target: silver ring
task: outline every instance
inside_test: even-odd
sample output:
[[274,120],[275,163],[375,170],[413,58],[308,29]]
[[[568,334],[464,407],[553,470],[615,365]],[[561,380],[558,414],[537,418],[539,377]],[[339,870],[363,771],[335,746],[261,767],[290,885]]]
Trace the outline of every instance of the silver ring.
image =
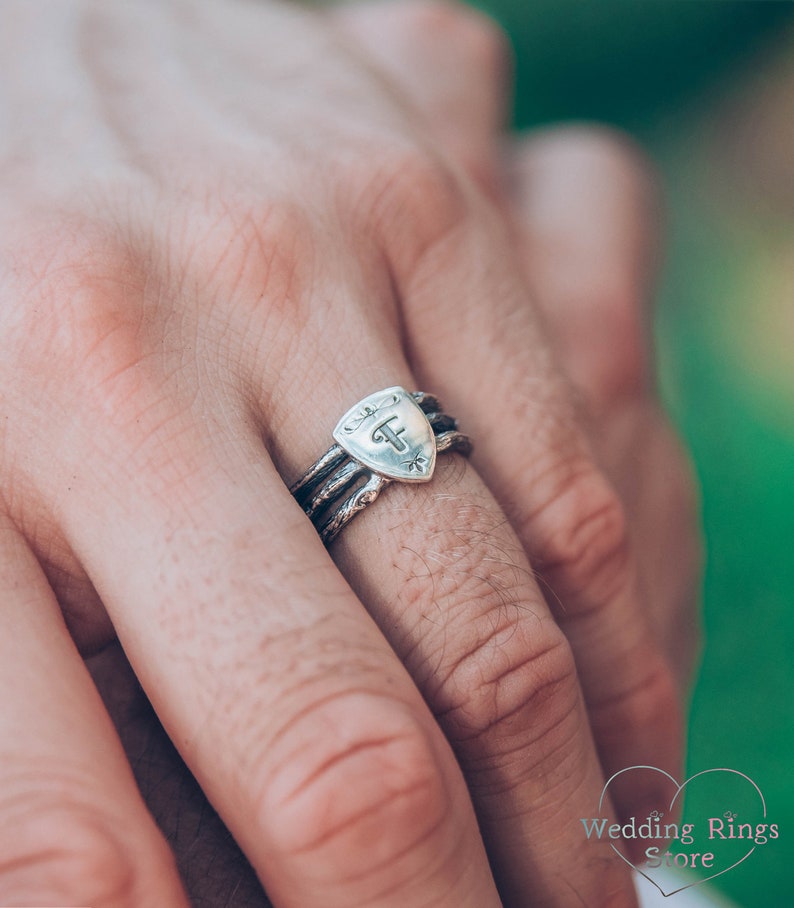
[[316,461],[289,490],[312,521],[324,543],[328,546],[352,518],[375,500],[385,486],[394,481],[417,483],[427,482],[432,478],[438,453],[454,451],[467,455],[472,450],[469,438],[457,430],[456,420],[444,413],[437,398],[423,392],[409,392],[396,385],[372,394],[359,401],[340,419],[333,432],[335,442],[323,456]]

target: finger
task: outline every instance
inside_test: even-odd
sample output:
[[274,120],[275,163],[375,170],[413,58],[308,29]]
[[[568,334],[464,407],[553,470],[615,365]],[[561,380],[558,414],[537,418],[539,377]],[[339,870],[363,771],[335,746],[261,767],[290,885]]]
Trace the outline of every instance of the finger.
[[[108,450],[135,451],[125,463],[126,482],[118,483],[111,467],[75,479],[81,497],[68,519],[67,532],[111,614],[130,661],[176,746],[256,869],[275,906],[400,906],[428,901],[447,906],[495,906],[499,904],[463,779],[448,747],[407,674],[332,563],[314,531],[267,460],[259,434],[228,399],[198,421],[173,387],[164,395],[159,377],[148,390],[130,436],[101,433]],[[324,411],[322,388],[303,411]],[[170,417],[154,415],[164,405]]]
[[176,863],[191,905],[221,905],[225,908],[272,908],[255,873],[180,757],[164,730],[133,672],[117,640],[86,660],[86,664],[117,730],[143,798],[173,852]]
[[[545,316],[551,340],[567,373],[597,411],[648,393],[652,387],[649,300],[658,264],[660,201],[648,168],[627,140],[601,130],[570,127],[539,133],[516,145],[509,159],[512,212],[519,234],[519,259],[534,292],[534,300]],[[575,260],[576,269],[563,265]]]
[[511,155],[512,215],[518,231],[519,258],[542,311],[561,364],[587,402],[591,415],[587,422],[596,457],[617,489],[626,509],[632,537],[636,545],[644,603],[656,635],[674,665],[683,690],[688,682],[698,636],[693,605],[699,559],[695,499],[690,466],[654,393],[650,300],[659,257],[659,193],[649,165],[627,138],[604,130],[569,128],[538,133],[516,144]]
[[187,905],[173,859],[140,798],[121,747],[99,697],[66,630],[59,609],[39,567],[26,544],[6,521],[0,521],[0,585],[4,591],[0,624],[0,905],[90,905],[101,908],[124,904]]
[[[568,904],[576,893],[589,904],[634,903],[630,881],[606,842],[587,841],[581,833],[581,819],[600,800],[602,781],[568,644],[549,614],[520,545],[485,485],[463,462],[442,456],[430,486],[393,485],[334,542],[334,557],[412,675],[451,742],[469,785],[505,905]],[[328,412],[338,413],[373,387],[383,386],[396,375],[406,384],[404,364],[396,363],[383,334],[364,314],[378,306],[360,306],[360,318],[335,334],[337,347],[346,353],[346,372],[334,377],[328,394],[327,358],[321,356],[298,386],[312,388],[311,397],[296,396],[291,375],[271,390],[270,422],[280,427],[272,444],[285,474],[297,475],[295,457],[304,468],[324,445],[315,414],[327,400]]]
[[[604,772],[644,762],[675,771],[678,763],[680,729],[675,691],[669,668],[650,632],[637,595],[635,568],[628,545],[625,518],[619,498],[595,465],[586,440],[579,429],[568,390],[558,374],[511,252],[511,241],[497,216],[484,202],[472,201],[480,212],[479,220],[459,225],[418,260],[405,257],[393,264],[403,294],[413,363],[424,382],[440,388],[472,428],[477,441],[474,461],[514,524],[535,568],[540,571],[546,597],[573,650]],[[643,810],[645,802],[655,802],[660,792],[639,786],[619,795],[621,811]],[[460,290],[450,295],[449,281]]]
[[[339,17],[431,123],[445,152],[465,167],[502,205],[518,226],[519,260],[530,279],[560,362],[596,413],[586,424],[598,460],[626,506],[632,536],[642,554],[638,566],[653,629],[673,665],[681,690],[689,684],[698,634],[692,604],[699,561],[693,516],[695,509],[689,467],[661,412],[649,401],[649,330],[643,302],[657,265],[658,194],[638,154],[603,131],[567,129],[536,135],[508,157],[509,179],[497,172],[506,83],[507,40],[492,21],[453,4],[419,3],[352,4],[339,8]],[[678,571],[668,570],[668,553],[677,552]],[[640,451],[647,468],[638,474],[636,463]],[[627,411],[626,404],[640,396],[644,400]],[[603,410],[611,402],[609,420]]]
[[447,155],[464,169],[490,193],[496,195],[502,181],[498,145],[494,140],[505,124],[508,112],[511,57],[507,36],[492,19],[468,6],[448,0],[387,0],[378,3],[352,2],[334,8],[333,15],[340,27],[358,43],[390,78],[423,118]]

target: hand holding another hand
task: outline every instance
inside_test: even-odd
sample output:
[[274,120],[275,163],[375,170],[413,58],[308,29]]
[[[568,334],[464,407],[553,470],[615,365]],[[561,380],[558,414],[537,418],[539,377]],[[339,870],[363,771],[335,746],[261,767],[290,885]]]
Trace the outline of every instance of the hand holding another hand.
[[[578,819],[595,811],[605,777],[632,763],[650,762],[674,772],[680,760],[678,695],[671,666],[691,575],[688,475],[655,403],[642,321],[655,247],[651,188],[636,156],[611,139],[574,132],[543,135],[511,151],[512,190],[496,153],[502,69],[498,38],[478,17],[452,8],[398,5],[327,15],[266,3],[97,4],[72,0],[46,8],[10,1],[0,9],[0,109],[6,127],[0,145],[0,426],[0,570],[6,595],[0,614],[0,904],[186,905],[172,855],[144,806],[122,747],[82,659],[117,637],[170,738],[278,906],[631,905],[631,882],[607,843],[587,842]],[[287,488],[328,446],[335,420],[365,394],[397,384],[438,394],[476,444],[471,460],[445,455],[429,485],[394,484],[326,550]],[[657,794],[637,787],[618,791],[617,816],[640,812]]]

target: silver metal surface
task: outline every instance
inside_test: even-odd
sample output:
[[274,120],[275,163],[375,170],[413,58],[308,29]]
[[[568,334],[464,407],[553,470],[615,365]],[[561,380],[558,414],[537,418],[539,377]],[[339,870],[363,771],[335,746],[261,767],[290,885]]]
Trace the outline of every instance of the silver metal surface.
[[472,446],[467,436],[459,432],[455,419],[444,413],[437,398],[423,392],[410,393],[401,387],[395,386],[368,396],[359,402],[342,417],[333,433],[336,443],[289,489],[310,518],[325,544],[329,544],[352,518],[376,499],[384,487],[393,481],[426,482],[432,478],[437,453],[456,452],[468,455]]
[[348,522],[367,506],[375,501],[383,488],[391,482],[389,478],[376,474],[372,474],[366,483],[340,505],[336,511],[331,514],[327,520],[318,527],[321,538],[325,545],[329,545]]
[[400,387],[392,387],[368,396],[359,402],[342,417],[333,432],[334,439],[351,457],[382,476],[405,482],[426,482],[432,478],[436,457],[436,449],[432,429],[426,415],[409,393]]

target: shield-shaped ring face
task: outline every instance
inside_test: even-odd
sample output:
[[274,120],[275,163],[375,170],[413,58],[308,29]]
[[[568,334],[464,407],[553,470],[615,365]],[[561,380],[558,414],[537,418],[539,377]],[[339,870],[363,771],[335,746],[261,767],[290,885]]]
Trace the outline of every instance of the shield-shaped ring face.
[[372,394],[360,401],[343,416],[333,432],[334,439],[350,456],[381,475],[400,481],[423,482],[431,479],[436,461],[435,436],[425,414],[407,391],[401,387],[393,387]]

